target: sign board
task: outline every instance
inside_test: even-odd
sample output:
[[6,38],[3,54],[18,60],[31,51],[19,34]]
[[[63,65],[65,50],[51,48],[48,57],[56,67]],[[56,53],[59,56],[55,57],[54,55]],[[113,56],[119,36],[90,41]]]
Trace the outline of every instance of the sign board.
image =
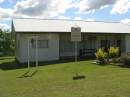
[[79,27],[71,27],[71,41],[72,41],[76,42],[81,41],[81,28]]

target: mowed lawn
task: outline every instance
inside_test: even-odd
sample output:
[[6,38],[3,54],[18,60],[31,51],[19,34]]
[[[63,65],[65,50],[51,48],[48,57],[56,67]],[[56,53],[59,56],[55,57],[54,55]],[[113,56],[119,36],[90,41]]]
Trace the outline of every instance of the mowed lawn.
[[[23,74],[28,70],[25,68],[21,68],[19,69],[14,67],[12,68],[9,66],[14,66],[10,63],[14,61],[14,57],[1,57],[0,60],[0,97],[130,97],[130,68],[123,68],[119,66],[113,65],[106,65],[102,66],[100,65],[92,64],[92,61],[81,61],[76,63],[74,62],[63,63],[48,65],[40,66],[37,73],[35,75],[31,77],[27,77],[19,78],[19,76]],[[85,75],[86,77],[85,79],[75,80],[71,79],[77,73],[80,75]],[[36,69],[32,68],[31,71],[32,72]]]

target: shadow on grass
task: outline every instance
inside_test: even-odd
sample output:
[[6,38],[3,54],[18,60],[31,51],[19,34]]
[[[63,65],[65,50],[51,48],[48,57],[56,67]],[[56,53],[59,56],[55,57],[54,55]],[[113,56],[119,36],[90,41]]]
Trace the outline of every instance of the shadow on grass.
[[106,66],[111,65],[107,63],[105,64],[98,64],[94,63],[97,65],[102,66]]
[[[9,70],[20,69],[27,68],[27,63],[20,64],[20,63],[13,61],[9,61],[11,62],[2,62],[2,64],[0,64],[0,69],[5,70]],[[39,66],[44,66],[48,65],[61,64],[62,66],[62,63],[67,63],[74,62],[74,58],[70,58],[68,59],[62,59],[55,61],[49,61],[43,62],[39,62]],[[99,65],[101,64],[95,64],[101,66],[106,66],[110,65],[117,66],[123,68],[130,68],[130,66],[119,65],[111,64],[105,64]],[[91,59],[79,58],[78,61],[86,61],[87,60],[88,61],[93,59]],[[35,67],[35,62],[32,62],[30,66],[31,67]]]
[[126,65],[120,64],[122,65],[118,65],[119,67],[124,68],[130,68],[130,65]]
[[23,74],[16,78],[20,78],[33,77],[38,71],[39,70],[32,71],[29,70],[27,71]]
[[0,65],[0,69],[5,70],[6,70],[19,69],[27,67],[25,64],[20,64],[16,63],[14,61],[10,62],[4,62],[1,64]]
[[130,68],[130,65],[126,65],[121,62],[111,63],[112,62],[104,64],[99,64],[95,63],[96,65],[103,66],[113,66],[123,68]]
[[130,68],[130,65],[126,65],[122,63],[117,63],[113,64],[108,64],[110,65],[122,68]]
[[[2,64],[0,64],[0,69],[5,70],[11,70],[18,69],[27,68],[27,63],[23,63],[21,64],[17,62],[13,61],[9,61],[11,62],[2,62]],[[55,61],[49,61],[43,62],[39,62],[39,66],[53,65],[56,64],[67,63],[74,62],[74,59],[72,58],[68,59],[63,59]],[[31,62],[33,63],[29,63],[31,64],[30,67],[35,67],[35,62]],[[87,59],[78,59],[78,61],[84,61]],[[89,60],[88,58],[87,60]]]

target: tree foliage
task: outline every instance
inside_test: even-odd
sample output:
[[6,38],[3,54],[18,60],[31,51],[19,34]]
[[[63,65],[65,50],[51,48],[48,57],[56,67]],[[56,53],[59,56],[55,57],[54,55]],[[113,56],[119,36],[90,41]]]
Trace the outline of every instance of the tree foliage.
[[13,55],[14,53],[14,40],[11,36],[11,34],[9,30],[1,30],[0,28],[0,54],[3,55]]

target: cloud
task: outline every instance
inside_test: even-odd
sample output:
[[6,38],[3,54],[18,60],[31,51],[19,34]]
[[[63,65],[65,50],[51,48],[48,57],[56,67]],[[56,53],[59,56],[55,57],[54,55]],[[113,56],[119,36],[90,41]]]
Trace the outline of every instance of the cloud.
[[96,20],[94,19],[86,19],[86,21],[91,21],[91,22]]
[[87,12],[92,11],[97,9],[104,8],[108,5],[110,5],[115,4],[117,0],[80,0],[79,3],[78,2],[76,8],[79,8],[79,11],[83,12]]
[[70,17],[63,16],[59,16],[58,19],[70,19]]
[[13,13],[13,10],[12,9],[8,9],[0,8],[0,19],[7,18],[11,17]]
[[0,0],[0,3],[4,2],[4,0]]
[[14,9],[14,13],[17,17],[18,15],[20,16],[24,16],[35,17],[39,17],[39,16],[44,18],[45,17],[52,17],[60,15],[58,14],[63,14],[67,11],[66,10],[72,7],[71,5],[73,1],[74,0],[25,0],[23,1],[17,2]]
[[10,26],[6,24],[2,23],[0,23],[0,29],[10,29]]
[[84,19],[80,17],[75,17],[74,20],[79,20],[90,21],[95,21],[95,19],[90,18]]
[[130,19],[126,18],[127,19],[123,19],[119,22],[126,24],[130,24]]
[[42,15],[43,11],[47,10],[48,5],[50,2],[50,0],[27,0],[25,1],[16,2],[18,3],[15,5],[15,13],[18,14],[22,14],[32,16],[37,16]]
[[130,8],[130,0],[118,0],[117,2],[112,9],[113,10],[109,13],[114,14],[122,14],[128,12],[128,11]]
[[75,17],[74,20],[84,20],[80,17]]

